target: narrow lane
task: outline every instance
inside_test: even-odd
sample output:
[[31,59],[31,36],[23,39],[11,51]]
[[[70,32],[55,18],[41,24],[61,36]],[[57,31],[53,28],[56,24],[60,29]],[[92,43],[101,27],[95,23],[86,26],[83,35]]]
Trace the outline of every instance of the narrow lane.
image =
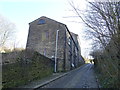
[[98,88],[98,87],[95,76],[94,71],[94,65],[92,64],[87,64],[85,65],[84,66],[72,71],[67,75],[59,79],[54,81],[49,84],[48,84],[41,88]]

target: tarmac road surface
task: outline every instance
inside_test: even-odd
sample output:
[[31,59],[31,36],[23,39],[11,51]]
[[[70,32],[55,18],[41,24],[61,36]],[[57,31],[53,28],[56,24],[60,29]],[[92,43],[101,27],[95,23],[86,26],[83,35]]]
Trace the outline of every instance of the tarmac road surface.
[[98,88],[98,85],[96,81],[94,70],[94,64],[85,64],[85,65],[68,73],[68,74],[63,77],[52,82],[42,87],[43,88]]

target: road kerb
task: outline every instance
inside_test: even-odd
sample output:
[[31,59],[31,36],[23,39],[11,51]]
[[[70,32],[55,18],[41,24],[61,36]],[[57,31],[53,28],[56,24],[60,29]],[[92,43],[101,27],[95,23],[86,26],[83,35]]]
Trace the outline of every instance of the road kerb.
[[61,75],[50,80],[40,84],[34,87],[33,86],[34,90],[42,87],[58,79],[68,74],[73,71],[83,67],[85,64],[83,64],[83,65],[77,68],[67,72]]
[[51,82],[52,82],[68,74],[69,73],[65,73],[65,74],[59,76],[50,80],[43,83],[34,87],[34,90],[42,87],[50,83]]

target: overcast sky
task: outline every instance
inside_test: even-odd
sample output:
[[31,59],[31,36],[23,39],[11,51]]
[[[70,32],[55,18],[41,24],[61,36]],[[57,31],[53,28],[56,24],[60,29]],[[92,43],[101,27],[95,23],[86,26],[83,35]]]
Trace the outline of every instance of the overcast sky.
[[[27,39],[28,32],[29,26],[29,24],[28,23],[42,16],[45,16],[51,18],[67,25],[70,31],[75,33],[79,35],[80,40],[80,44],[82,53],[83,56],[87,56],[89,52],[91,46],[88,43],[88,41],[85,41],[84,36],[83,38],[84,33],[84,29],[85,29],[83,24],[81,23],[72,22],[74,21],[81,22],[81,20],[77,18],[66,18],[64,17],[75,16],[75,15],[71,10],[71,8],[68,2],[71,0],[0,0],[0,14],[11,21],[13,23],[16,25],[16,29],[17,35],[16,35],[18,43],[19,41],[19,46],[21,46],[25,47]],[[72,0],[77,3],[79,8],[82,10],[84,10],[86,7],[85,0]]]

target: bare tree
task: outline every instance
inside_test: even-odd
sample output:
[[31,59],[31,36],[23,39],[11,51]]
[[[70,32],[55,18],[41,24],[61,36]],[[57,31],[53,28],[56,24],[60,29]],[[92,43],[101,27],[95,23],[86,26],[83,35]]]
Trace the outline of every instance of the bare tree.
[[109,42],[114,35],[118,33],[119,29],[118,31],[118,25],[119,27],[118,23],[119,11],[119,4],[118,2],[114,2],[112,3],[108,1],[109,2],[88,2],[89,4],[89,10],[86,10],[86,12],[84,12],[84,16],[82,13],[81,15],[81,10],[75,6],[74,2],[71,1],[70,4],[73,9],[73,10],[77,15],[81,20],[82,18],[82,20],[89,29],[87,29],[87,35],[89,32],[89,35],[95,39],[95,41],[99,42],[99,44],[101,44],[105,47]]
[[[119,45],[120,46],[119,40],[120,36],[120,27],[119,23],[120,13],[120,2],[113,2],[109,0],[105,2],[88,2],[89,4],[89,9],[84,12],[84,16],[82,11],[82,13],[81,14],[81,10],[75,6],[74,2],[72,1],[71,0],[70,4],[73,9],[73,10],[77,15],[85,24],[88,28],[86,29],[87,37],[90,37],[88,38],[93,39],[94,43],[94,48],[96,45],[98,49],[100,49],[102,48],[104,51],[108,45],[109,44],[113,44],[110,46],[116,47],[112,49],[115,49],[118,53],[119,54],[120,49]],[[118,55],[116,56],[120,58]]]
[[0,17],[0,48],[4,47],[6,43],[12,39],[13,39],[14,36],[13,36],[15,28],[15,25],[8,20],[1,16]]
[[86,36],[93,40],[93,44],[94,50],[91,54],[95,59],[96,60],[95,62],[101,69],[105,74],[108,74],[108,76],[112,77],[112,78],[115,82],[115,86],[118,87],[119,87],[118,83],[120,82],[118,80],[117,82],[118,68],[118,62],[120,58],[120,2],[112,2],[112,0],[107,0],[104,2],[88,2],[89,8],[83,13],[80,9],[76,7],[73,1],[70,2],[70,4],[73,10],[79,18],[83,21],[87,28],[86,31]]

